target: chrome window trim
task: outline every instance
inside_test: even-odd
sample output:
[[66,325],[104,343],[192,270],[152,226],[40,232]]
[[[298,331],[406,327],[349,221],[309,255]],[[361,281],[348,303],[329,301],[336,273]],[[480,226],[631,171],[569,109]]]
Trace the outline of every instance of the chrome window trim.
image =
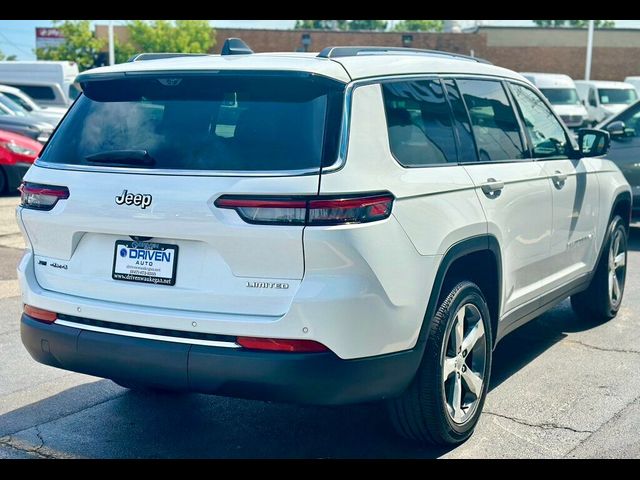
[[221,170],[194,170],[172,169],[157,169],[149,170],[142,168],[112,167],[84,165],[77,165],[47,162],[40,160],[35,160],[34,165],[44,168],[88,172],[98,172],[118,174],[164,175],[167,176],[194,176],[217,177],[276,177],[297,176],[316,175],[320,172],[318,168],[295,170],[269,171],[243,171]]
[[54,324],[61,325],[83,330],[87,330],[104,333],[131,337],[170,342],[197,345],[217,347],[228,348],[241,348],[241,346],[234,342],[230,342],[185,338],[161,335],[143,333],[102,327],[90,325],[59,319],[57,319]]
[[[38,159],[33,164],[39,167],[53,169],[92,172],[176,176],[221,177],[283,177],[304,176],[333,173],[341,170],[346,163],[348,153],[353,93],[357,87],[380,83],[384,81],[404,80],[408,81],[429,78],[456,78],[471,77],[475,78],[513,81],[527,84],[519,79],[508,76],[477,74],[465,74],[450,72],[426,72],[424,73],[413,73],[375,76],[358,79],[347,83],[345,87],[338,153],[338,157],[334,163],[325,167],[295,170],[265,171],[198,170],[159,169],[149,170],[137,168],[108,167],[104,166],[88,166],[46,162]],[[433,168],[428,166],[418,168]],[[445,166],[456,165],[452,163]]]

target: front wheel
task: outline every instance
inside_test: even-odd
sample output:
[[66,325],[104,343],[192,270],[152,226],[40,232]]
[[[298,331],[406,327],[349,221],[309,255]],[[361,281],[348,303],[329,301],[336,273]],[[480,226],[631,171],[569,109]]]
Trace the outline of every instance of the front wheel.
[[388,402],[389,412],[393,425],[400,434],[407,438],[433,444],[457,444],[466,440],[472,433],[481,413],[489,385],[492,356],[492,335],[489,311],[484,297],[478,286],[468,281],[463,281],[453,287],[440,305],[430,324],[424,356],[416,376],[406,391],[399,397]]
[[571,306],[579,317],[599,322],[604,322],[615,317],[621,305],[625,285],[627,256],[627,228],[622,218],[617,214],[611,221],[605,237],[604,248],[590,284],[587,290],[571,296]]

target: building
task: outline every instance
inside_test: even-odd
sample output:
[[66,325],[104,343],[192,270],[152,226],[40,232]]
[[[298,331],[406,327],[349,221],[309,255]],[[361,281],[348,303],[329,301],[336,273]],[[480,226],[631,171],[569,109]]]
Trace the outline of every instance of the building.
[[[319,51],[326,46],[347,45],[366,45],[399,46],[442,50],[485,58],[495,64],[518,71],[531,71],[566,74],[575,79],[584,79],[587,36],[587,29],[568,28],[503,27],[481,26],[474,30],[457,33],[349,31],[245,29],[215,28],[216,44],[212,53],[218,53],[225,39],[229,37],[241,37],[255,52],[274,51]],[[604,80],[623,80],[626,76],[640,75],[640,29],[596,29],[594,36],[594,44],[591,79]],[[121,42],[128,40],[127,26],[115,26],[115,36]],[[96,25],[96,36],[107,39],[108,34],[106,25]]]

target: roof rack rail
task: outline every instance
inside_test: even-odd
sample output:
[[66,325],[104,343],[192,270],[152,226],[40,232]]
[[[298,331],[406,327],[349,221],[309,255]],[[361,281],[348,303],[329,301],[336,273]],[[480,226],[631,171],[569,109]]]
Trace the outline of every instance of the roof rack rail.
[[221,50],[221,55],[231,55],[250,54],[254,53],[252,49],[243,41],[239,38],[233,37],[226,39]]
[[362,54],[395,53],[400,54],[407,53],[419,55],[419,54],[439,56],[446,56],[468,60],[492,65],[492,63],[484,59],[461,54],[436,50],[421,49],[402,47],[368,46],[339,46],[335,47],[325,47],[318,55],[318,57],[327,58],[333,58],[355,56]]
[[176,57],[197,56],[205,56],[210,55],[205,53],[186,53],[170,52],[165,53],[142,53],[136,54],[129,58],[126,62],[133,62],[150,60],[172,58]]

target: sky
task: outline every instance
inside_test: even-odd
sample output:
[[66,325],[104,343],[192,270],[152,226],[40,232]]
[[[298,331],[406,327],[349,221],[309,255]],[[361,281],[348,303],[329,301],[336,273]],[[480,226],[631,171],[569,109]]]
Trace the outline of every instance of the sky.
[[[0,20],[0,50],[6,55],[16,55],[19,60],[32,60],[36,58],[33,52],[35,46],[35,27],[47,27],[52,25],[52,21],[44,20]],[[267,28],[286,29],[293,28],[296,20],[209,20],[213,27],[261,28]],[[482,24],[500,26],[533,26],[532,20],[483,20]],[[640,28],[640,20],[615,20],[616,27],[625,28]],[[461,27],[472,26],[474,21],[460,20]],[[108,20],[95,20],[94,23],[107,24]],[[126,20],[114,20],[115,24],[122,24]],[[397,22],[396,19],[390,22]]]

